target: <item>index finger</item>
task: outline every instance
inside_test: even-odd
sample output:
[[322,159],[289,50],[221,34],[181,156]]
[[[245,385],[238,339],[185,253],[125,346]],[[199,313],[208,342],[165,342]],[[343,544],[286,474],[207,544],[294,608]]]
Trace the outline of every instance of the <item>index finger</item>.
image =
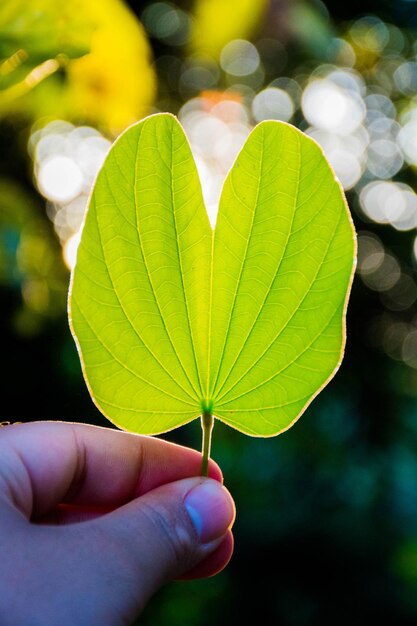
[[[87,425],[55,422],[39,422],[9,426],[0,430],[0,477],[5,479],[16,503],[28,517],[45,515],[60,503],[115,508],[163,484],[198,475],[200,471],[201,456],[197,451],[155,438]],[[210,462],[209,476],[222,482],[222,472],[215,463]]]

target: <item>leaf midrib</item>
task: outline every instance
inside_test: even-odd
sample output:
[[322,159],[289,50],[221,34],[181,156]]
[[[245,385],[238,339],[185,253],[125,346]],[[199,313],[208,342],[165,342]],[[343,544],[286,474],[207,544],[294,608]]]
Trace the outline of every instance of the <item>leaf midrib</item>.
[[[135,215],[136,229],[141,256],[146,270],[146,272],[151,289],[164,329],[172,347],[174,353],[179,363],[184,374],[195,394],[195,401],[198,402],[198,393],[193,384],[189,376],[175,347],[171,336],[165,321],[151,276],[147,262],[146,256],[143,251],[141,234],[139,224],[138,214],[137,191],[138,178],[137,174],[138,170],[138,161],[140,150],[140,145],[142,138],[142,134],[146,127],[146,123],[145,123],[139,136],[137,146],[135,161],[134,190]],[[168,375],[174,380],[177,378],[171,374]],[[191,398],[190,394],[187,395]]]
[[[113,280],[106,257],[105,249],[101,234],[101,229],[98,219],[97,208],[93,213],[96,222],[99,241],[103,256],[105,268],[117,300],[126,319],[133,331],[144,346],[161,368],[175,383],[185,393],[187,397],[193,399],[189,392],[183,388],[183,387],[172,375],[165,367],[146,342],[137,330],[126,311],[124,306],[121,301]],[[107,187],[115,203],[116,201],[111,186],[109,183],[107,172],[104,173],[107,181]],[[139,246],[141,253],[143,259],[144,257],[139,239]],[[96,208],[96,202],[94,198],[92,201]],[[122,211],[120,213],[124,219],[126,219]],[[151,284],[152,292],[154,287]],[[117,166],[119,166],[116,161]]]

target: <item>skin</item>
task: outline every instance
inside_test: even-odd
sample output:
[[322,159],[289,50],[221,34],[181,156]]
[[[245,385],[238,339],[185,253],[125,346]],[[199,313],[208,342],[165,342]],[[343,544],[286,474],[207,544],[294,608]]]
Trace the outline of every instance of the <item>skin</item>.
[[[86,425],[41,422],[8,426],[0,429],[0,621],[3,626],[48,626],[58,623],[62,626],[123,626],[132,624],[155,591],[173,579],[211,576],[225,567],[232,554],[233,540],[231,532],[235,511],[231,496],[222,485],[222,474],[216,463],[210,462],[209,478],[199,478],[201,455],[195,451],[157,439]],[[201,512],[197,522],[192,510]]]

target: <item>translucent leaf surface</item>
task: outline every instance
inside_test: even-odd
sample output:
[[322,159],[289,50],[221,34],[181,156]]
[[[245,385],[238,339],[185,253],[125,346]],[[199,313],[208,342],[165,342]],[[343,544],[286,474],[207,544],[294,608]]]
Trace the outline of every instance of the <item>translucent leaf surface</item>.
[[290,426],[337,370],[345,343],[345,312],[354,264],[355,242],[353,228],[341,188],[317,144],[291,126],[275,121],[261,123],[251,134],[225,181],[215,232],[211,231],[192,154],[184,134],[175,117],[165,114],[153,116],[127,130],[114,145],[97,179],[87,215],[71,285],[70,318],[90,392],[98,407],[116,424],[132,431],[155,434],[185,423],[206,411],[247,434],[265,436],[277,434]]

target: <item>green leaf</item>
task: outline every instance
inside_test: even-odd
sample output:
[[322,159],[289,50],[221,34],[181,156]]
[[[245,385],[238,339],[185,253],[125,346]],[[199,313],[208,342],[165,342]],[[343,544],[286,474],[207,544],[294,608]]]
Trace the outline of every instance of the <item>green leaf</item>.
[[173,116],[159,113],[131,127],[115,142],[97,179],[86,218],[71,286],[70,320],[92,398],[107,417],[122,428],[149,434],[164,432],[208,412],[245,433],[262,436],[275,435],[290,427],[340,366],[345,340],[345,314],[354,266],[355,248],[354,231],[341,187],[317,144],[292,126],[274,121],[263,122],[253,130],[224,183],[215,233],[210,229],[194,160],[182,128]]
[[271,121],[261,124],[253,131],[226,180],[221,198],[214,247],[212,318],[211,323],[210,396],[215,398],[215,415],[250,435],[273,435],[289,427],[334,373],[340,362],[345,337],[344,318],[347,290],[351,280],[354,254],[353,229],[341,188],[317,144],[289,125]]

